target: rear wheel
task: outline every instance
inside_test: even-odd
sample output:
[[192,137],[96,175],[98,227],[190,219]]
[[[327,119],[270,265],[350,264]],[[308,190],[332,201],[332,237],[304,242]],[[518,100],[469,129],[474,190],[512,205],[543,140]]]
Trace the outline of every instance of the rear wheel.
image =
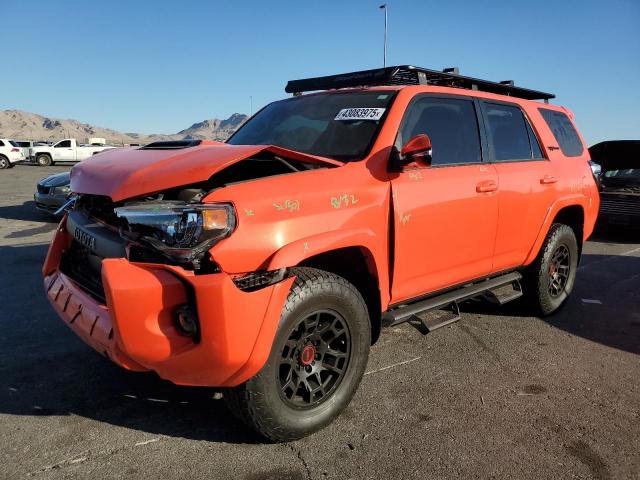
[[573,289],[575,281],[578,262],[578,245],[574,231],[568,226],[561,224],[553,224],[537,258],[525,273],[525,294],[529,299],[535,309],[542,315],[548,315],[559,309],[566,300]]
[[260,372],[250,380],[224,394],[227,404],[237,417],[266,438],[276,441],[287,441],[301,438],[326,426],[346,407],[357,389],[367,364],[370,342],[370,328],[367,308],[358,290],[343,278],[324,271],[308,268],[299,268],[292,271],[297,276],[282,313],[280,323],[269,358]]
[[53,162],[51,156],[47,154],[41,154],[36,157],[36,160],[39,166],[49,166],[53,165]]
[[9,160],[4,156],[0,155],[0,169],[5,169],[10,168],[11,164]]

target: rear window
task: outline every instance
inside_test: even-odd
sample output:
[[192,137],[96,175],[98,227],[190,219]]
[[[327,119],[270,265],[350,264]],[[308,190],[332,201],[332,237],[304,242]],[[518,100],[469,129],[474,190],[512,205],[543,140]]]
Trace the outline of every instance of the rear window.
[[531,139],[529,134],[527,122],[520,108],[516,106],[484,102],[484,108],[487,120],[490,140],[493,147],[494,159],[496,161],[529,160],[533,158],[540,158],[541,154],[537,152],[532,153],[532,142],[535,138]]
[[541,108],[539,110],[553,134],[562,152],[566,156],[578,156],[582,154],[583,150],[583,146],[578,134],[569,118],[563,113],[558,111]]

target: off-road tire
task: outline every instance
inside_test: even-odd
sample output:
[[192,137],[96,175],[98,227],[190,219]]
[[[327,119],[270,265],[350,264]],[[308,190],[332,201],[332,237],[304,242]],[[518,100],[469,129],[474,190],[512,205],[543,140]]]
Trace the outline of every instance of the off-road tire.
[[51,166],[55,163],[52,160],[51,156],[47,154],[40,154],[36,156],[36,161],[39,166]]
[[0,155],[0,169],[7,169],[12,167],[11,163],[8,159],[8,158],[2,155]]
[[[349,403],[356,391],[366,368],[370,345],[371,331],[367,307],[359,291],[343,278],[328,272],[311,268],[295,268],[290,271],[296,277],[282,311],[279,325],[268,360],[259,373],[245,383],[224,393],[225,402],[235,416],[262,436],[272,441],[289,441],[301,438],[322,428],[331,422]],[[316,404],[312,402],[304,408],[297,408],[284,397],[281,377],[283,353],[291,342],[291,338],[306,320],[314,316],[317,312],[334,312],[346,325],[350,345],[348,358],[341,377],[323,399]]]
[[[550,229],[537,257],[524,273],[524,293],[535,313],[544,316],[552,314],[564,304],[574,287],[578,264],[579,251],[575,233],[569,226],[562,224],[553,224]],[[553,274],[557,269],[553,265],[554,255],[564,250],[569,253],[567,262],[568,270],[566,277],[556,294],[552,293],[552,284]]]

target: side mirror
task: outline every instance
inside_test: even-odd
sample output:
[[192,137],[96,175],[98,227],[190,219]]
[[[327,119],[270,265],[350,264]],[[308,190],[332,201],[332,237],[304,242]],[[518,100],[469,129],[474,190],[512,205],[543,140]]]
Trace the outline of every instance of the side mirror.
[[425,134],[418,134],[410,139],[401,149],[401,163],[404,165],[415,162],[422,166],[430,166],[432,157],[432,145],[429,136]]

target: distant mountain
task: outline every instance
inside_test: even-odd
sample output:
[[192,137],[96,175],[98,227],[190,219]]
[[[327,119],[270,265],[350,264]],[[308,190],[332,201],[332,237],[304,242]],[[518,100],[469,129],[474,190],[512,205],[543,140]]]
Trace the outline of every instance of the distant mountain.
[[226,140],[248,117],[243,114],[236,113],[224,120],[215,119],[205,120],[201,122],[195,123],[188,128],[177,133],[176,136],[188,139],[199,139]]
[[172,135],[151,134],[147,135],[129,132],[125,133],[111,129],[98,127],[70,119],[57,119],[18,110],[5,110],[0,112],[0,138],[7,138],[19,140],[48,140],[55,141],[64,138],[76,138],[79,142],[84,142],[91,137],[105,138],[108,143],[146,143],[159,140],[194,139],[226,140],[248,117],[243,114],[235,113],[226,119],[210,119],[195,123],[188,128]]

